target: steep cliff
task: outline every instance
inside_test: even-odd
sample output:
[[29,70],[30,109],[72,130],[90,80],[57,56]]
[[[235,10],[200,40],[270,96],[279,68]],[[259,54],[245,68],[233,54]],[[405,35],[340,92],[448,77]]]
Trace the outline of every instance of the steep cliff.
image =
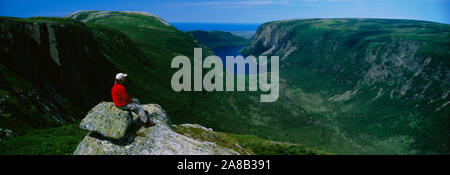
[[[63,18],[22,18],[0,17],[0,51],[2,75],[2,79],[6,79],[1,85],[4,95],[16,100],[6,100],[8,108],[5,112],[10,113],[9,117],[3,118],[1,123],[13,123],[38,128],[66,124],[72,122],[100,100],[109,100],[109,90],[113,83],[112,78],[118,70],[115,66],[108,61],[101,53],[99,47],[93,37],[92,31],[82,23],[74,20]],[[15,109],[13,101],[18,101],[20,109]],[[14,127],[13,124],[7,127]]]
[[[450,109],[448,105],[450,101],[448,94],[450,90],[450,64],[449,60],[450,30],[449,25],[430,22],[407,20],[361,19],[306,19],[304,20],[290,20],[270,22],[261,25],[251,42],[242,52],[247,55],[280,55],[280,70],[282,95],[288,102],[301,106],[312,118],[318,120],[314,123],[330,129],[348,145],[354,145],[353,151],[367,153],[449,153],[448,136]],[[322,145],[329,145],[332,141],[322,142]],[[329,150],[338,150],[342,148],[330,148]],[[303,131],[307,136],[310,131]]]

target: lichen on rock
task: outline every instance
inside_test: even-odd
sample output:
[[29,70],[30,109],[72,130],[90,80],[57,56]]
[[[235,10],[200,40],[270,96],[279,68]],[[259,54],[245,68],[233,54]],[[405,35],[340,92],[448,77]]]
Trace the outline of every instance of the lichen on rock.
[[[125,136],[120,140],[111,139],[102,135],[96,134],[96,132],[91,132],[80,142],[73,155],[214,155],[221,154],[230,155],[239,154],[237,151],[226,148],[213,142],[198,139],[175,132],[169,123],[169,119],[166,113],[159,105],[153,104],[147,104],[142,107],[156,124],[155,126],[147,128],[139,126],[139,117],[133,113],[133,121]],[[113,113],[116,109],[108,107],[112,105],[112,103],[103,102],[92,109],[87,116],[96,116]],[[97,119],[96,122],[100,123],[103,121]],[[142,133],[138,137],[136,133]]]
[[132,117],[130,112],[121,110],[114,106],[113,102],[102,102],[89,111],[87,115],[80,124],[80,128],[86,130],[100,134],[105,137],[106,137],[118,140],[123,139],[125,135],[127,130],[132,123]]

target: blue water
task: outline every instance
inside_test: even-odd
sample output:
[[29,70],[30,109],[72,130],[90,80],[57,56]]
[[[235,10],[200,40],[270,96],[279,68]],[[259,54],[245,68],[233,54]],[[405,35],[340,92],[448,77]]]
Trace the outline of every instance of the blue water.
[[223,63],[226,57],[227,56],[242,56],[242,53],[241,55],[240,50],[245,46],[234,46],[232,47],[227,47],[217,48],[213,49],[214,53],[218,56],[222,58]]
[[202,30],[203,31],[256,31],[260,24],[239,23],[178,23],[174,22],[176,23],[171,23],[173,26],[182,31]]
[[[256,31],[260,24],[255,24],[235,23],[170,23],[178,29],[182,31],[202,30],[203,31]],[[234,46],[232,47],[214,48],[213,50],[215,54],[221,58],[224,67],[227,71],[233,68],[226,68],[226,56],[242,56],[240,50],[245,46]],[[247,64],[246,66],[245,74],[253,74],[257,72],[249,73],[249,69]],[[238,66],[234,65],[235,74],[237,74],[237,67]],[[255,63],[251,63],[252,65],[257,64]],[[259,66],[256,70],[259,71]]]

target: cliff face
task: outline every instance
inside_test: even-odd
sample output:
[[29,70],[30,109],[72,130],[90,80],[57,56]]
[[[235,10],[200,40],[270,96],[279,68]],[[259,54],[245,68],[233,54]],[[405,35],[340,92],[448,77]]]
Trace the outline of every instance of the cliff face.
[[448,134],[442,134],[449,130],[450,78],[450,64],[449,60],[450,30],[449,25],[429,22],[405,20],[359,19],[307,19],[297,20],[275,21],[261,25],[250,44],[242,52],[246,55],[280,55],[281,94],[288,102],[301,106],[307,113],[328,118],[327,121],[318,118],[317,123],[333,130],[344,139],[361,148],[376,147],[372,152],[383,153],[380,148],[394,152],[416,153],[449,152],[449,148],[445,140],[450,139]]
[[[290,34],[294,31],[289,30],[289,26],[283,25],[282,26],[282,22],[271,22],[269,23],[265,23],[260,26],[257,31],[252,40],[241,52],[247,55],[286,55],[286,57],[296,48]],[[282,60],[284,60],[284,56]]]
[[[282,59],[282,66],[290,68],[294,67],[308,69],[323,75],[332,75],[334,76],[312,77],[319,82],[333,78],[333,80],[326,83],[328,89],[336,84],[347,90],[352,87],[359,90],[362,85],[370,86],[377,83],[388,84],[389,88],[382,91],[392,93],[391,98],[398,97],[409,100],[423,99],[427,100],[446,99],[449,89],[444,87],[450,83],[448,54],[448,48],[450,32],[448,25],[428,22],[400,20],[354,19],[315,19],[310,20],[291,20],[266,23],[259,28],[254,38],[242,53],[249,55],[279,55]],[[433,84],[443,87],[434,92],[429,92],[428,88]]]
[[[97,44],[94,40],[91,30],[82,23],[70,19],[58,18],[31,18],[23,19],[19,18],[1,17],[0,20],[0,49],[1,64],[5,73],[14,77],[18,77],[30,86],[26,91],[35,92],[30,95],[17,93],[13,93],[14,89],[6,90],[10,92],[9,95],[16,96],[22,101],[28,101],[34,104],[31,106],[37,106],[38,113],[48,114],[50,118],[53,118],[57,123],[62,124],[72,121],[86,111],[100,100],[108,100],[110,95],[109,91],[113,83],[113,77],[118,71],[101,53]],[[12,87],[5,84],[1,87]]]

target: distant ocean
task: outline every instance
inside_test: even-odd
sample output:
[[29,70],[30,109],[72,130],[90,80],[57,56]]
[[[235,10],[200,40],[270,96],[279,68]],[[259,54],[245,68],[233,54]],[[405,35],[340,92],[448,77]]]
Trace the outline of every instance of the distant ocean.
[[178,29],[182,31],[202,30],[205,31],[256,31],[260,24],[240,23],[170,23]]

